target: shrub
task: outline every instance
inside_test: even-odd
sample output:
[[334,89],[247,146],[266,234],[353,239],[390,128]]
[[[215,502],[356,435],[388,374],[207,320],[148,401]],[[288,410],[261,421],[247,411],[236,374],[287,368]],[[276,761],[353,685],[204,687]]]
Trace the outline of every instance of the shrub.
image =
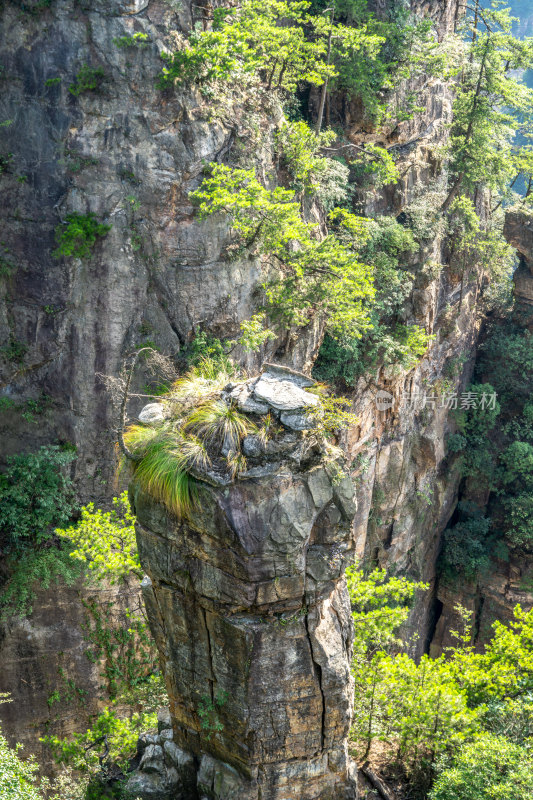
[[59,225],[56,229],[56,241],[58,246],[53,255],[57,258],[63,256],[81,258],[89,254],[99,237],[103,237],[108,233],[112,226],[98,222],[93,214],[81,215],[73,212],[65,217],[66,227]]
[[279,187],[267,189],[257,180],[254,170],[234,170],[222,165],[212,165],[210,174],[191,198],[197,204],[200,217],[222,212],[228,215],[239,241],[237,247],[268,258],[273,269],[280,277],[265,284],[268,314],[283,328],[305,326],[318,315],[322,317],[333,336],[350,335],[359,336],[368,326],[368,308],[374,293],[370,268],[361,262],[349,240],[354,238],[351,231],[364,229],[356,216],[343,211],[338,227],[343,228],[343,236],[331,232],[321,240],[316,239],[316,225],[304,221],[299,203],[292,192]]
[[76,97],[85,92],[99,90],[105,78],[105,73],[102,67],[94,68],[86,64],[81,67],[75,78],[75,82],[69,87],[69,92]]
[[126,35],[114,38],[113,43],[120,48],[125,48],[135,46],[142,48],[146,47],[149,42],[148,34],[141,32],[135,32],[132,36]]
[[483,374],[490,372],[490,381],[501,402],[511,402],[521,398],[527,402],[531,391],[531,377],[533,373],[533,334],[526,330],[516,328],[512,323],[493,328],[482,345],[477,370]]
[[[186,47],[166,56],[166,63],[158,84],[161,89],[176,83],[181,84],[194,82],[201,85],[218,82],[228,83],[254,75],[259,76],[267,89],[294,91],[302,81],[318,86],[337,73],[327,56],[327,45],[329,30],[322,15],[316,16],[309,13],[310,3],[305,0],[290,2],[283,0],[243,0],[239,7],[216,9],[213,29],[205,31],[197,30],[192,34]],[[342,56],[359,51],[374,52],[383,40],[374,34],[368,34],[366,28],[357,29],[334,24],[332,43]]]
[[42,800],[42,796],[36,785],[37,781],[36,774],[38,766],[33,756],[24,760],[20,758],[21,745],[17,745],[14,749],[10,748],[8,742],[0,732],[0,795],[3,800]]
[[63,525],[69,521],[75,508],[75,501],[72,482],[63,469],[77,457],[73,450],[66,450],[56,446],[43,446],[35,453],[14,455],[8,458],[8,466],[4,474],[0,475],[0,533],[3,549],[9,552],[17,552],[29,547],[41,544],[50,537],[53,527]]
[[447,769],[438,777],[430,796],[430,800],[512,800],[531,800],[533,796],[533,760],[529,749],[513,743],[503,737],[484,733],[476,738],[459,752],[452,767]]
[[46,589],[54,582],[63,580],[71,586],[82,572],[79,566],[70,560],[68,548],[58,550],[53,541],[53,528],[58,525],[64,525],[70,520],[76,506],[72,482],[65,472],[65,468],[77,456],[70,450],[63,450],[57,446],[45,446],[35,453],[15,455],[9,458],[7,469],[0,477],[0,540],[3,550],[8,556],[7,564],[9,575],[0,595],[0,615],[3,619],[14,613],[25,615],[31,613],[36,584]]
[[490,538],[489,540],[490,520],[477,514],[464,520],[453,527],[446,530],[444,536],[443,552],[441,558],[441,565],[444,572],[450,577],[462,576],[467,580],[474,580],[477,574],[487,569],[490,563]]

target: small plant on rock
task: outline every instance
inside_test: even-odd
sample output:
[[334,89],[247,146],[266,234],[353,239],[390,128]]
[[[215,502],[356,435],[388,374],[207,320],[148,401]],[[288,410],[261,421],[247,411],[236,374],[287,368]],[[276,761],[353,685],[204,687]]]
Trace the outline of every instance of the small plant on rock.
[[58,245],[53,254],[56,258],[63,256],[81,258],[89,254],[98,238],[104,237],[108,233],[112,226],[98,222],[94,214],[90,213],[86,215],[73,213],[66,216],[66,226],[60,225],[56,228],[56,241]]
[[105,73],[102,67],[94,68],[86,64],[81,67],[75,78],[75,82],[69,87],[69,92],[76,97],[86,92],[99,90],[105,78]]

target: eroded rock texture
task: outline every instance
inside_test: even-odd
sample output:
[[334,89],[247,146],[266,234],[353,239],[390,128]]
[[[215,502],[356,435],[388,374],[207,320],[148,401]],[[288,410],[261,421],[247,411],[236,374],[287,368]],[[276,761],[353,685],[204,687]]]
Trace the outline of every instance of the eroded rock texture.
[[[352,624],[344,572],[353,555],[351,523],[355,510],[352,481],[342,471],[338,455],[313,437],[286,428],[263,448],[255,436],[243,442],[249,469],[229,486],[204,486],[197,511],[189,522],[177,522],[164,507],[133,488],[133,500],[138,519],[138,541],[142,563],[148,574],[143,586],[151,627],[158,644],[170,698],[175,743],[197,759],[197,796],[225,800],[343,800],[355,797],[346,747],[353,698],[350,671]],[[279,406],[282,393],[271,377],[269,391]]]
[[533,311],[533,215],[518,211],[511,211],[506,213],[504,233],[509,243],[516,248],[520,258],[520,263],[513,276],[514,284],[514,291],[516,302],[516,311],[530,315]]

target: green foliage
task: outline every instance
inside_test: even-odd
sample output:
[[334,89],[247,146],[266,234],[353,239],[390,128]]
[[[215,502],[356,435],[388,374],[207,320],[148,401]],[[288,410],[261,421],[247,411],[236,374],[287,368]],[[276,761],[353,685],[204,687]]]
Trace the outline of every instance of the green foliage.
[[243,321],[240,326],[241,332],[241,336],[236,342],[249,352],[257,352],[267,341],[276,339],[276,334],[266,327],[266,312],[260,312],[252,316],[249,320]]
[[144,686],[146,681],[156,668],[157,661],[154,643],[147,625],[142,604],[137,608],[126,608],[124,612],[115,610],[112,602],[98,602],[95,598],[83,602],[86,612],[84,627],[84,637],[88,644],[86,655],[93,664],[103,659],[104,665],[101,675],[106,680],[101,689],[105,694],[113,699]]
[[52,527],[63,525],[69,521],[75,507],[72,483],[65,473],[65,467],[77,457],[73,450],[65,450],[57,446],[43,446],[36,453],[22,454],[9,457],[7,470],[0,477],[0,535],[4,552],[18,552],[29,547],[42,544],[50,537]]
[[409,603],[417,590],[427,589],[426,585],[401,578],[388,577],[383,570],[376,570],[366,577],[362,572],[352,569],[347,574],[354,621],[355,641],[352,671],[355,682],[356,702],[351,735],[360,758],[367,758],[374,742],[379,741],[390,747],[405,773],[411,777],[421,769],[430,774],[432,766],[439,755],[461,745],[474,728],[477,713],[468,709],[465,693],[460,690],[442,659],[431,660],[425,655],[418,664],[407,655],[396,650],[402,645],[396,634],[409,615]]
[[38,767],[34,757],[24,760],[20,757],[21,745],[17,745],[14,749],[10,748],[8,742],[0,731],[0,795],[3,800],[42,800],[42,796],[36,785],[37,781],[36,774]]
[[441,566],[443,571],[448,578],[455,578],[458,574],[468,580],[474,580],[478,574],[488,569],[490,562],[490,545],[491,539],[489,538],[490,520],[482,516],[477,509],[459,504],[464,513],[463,519],[454,526],[445,531],[443,551],[441,557]]
[[[139,735],[157,726],[157,710],[168,704],[168,699],[160,676],[151,675],[133,689],[117,698],[111,706],[107,706],[97,717],[91,727],[84,731],[62,739],[56,736],[45,736],[40,740],[50,747],[56,762],[62,765],[68,777],[69,769],[74,769],[78,776],[77,783],[86,788],[82,795],[52,795],[49,800],[96,800],[102,797],[102,791],[104,787],[109,791],[109,785],[105,786],[106,778],[109,774],[111,765],[115,765],[126,773],[130,770],[130,760],[135,756]],[[109,748],[107,756],[99,764],[99,756],[105,753],[106,743]],[[130,711],[125,711],[125,706],[129,706]]]
[[77,97],[83,93],[91,91],[99,91],[105,78],[105,71],[100,67],[94,68],[87,64],[83,64],[75,78],[75,82],[69,86],[69,92],[73,95]]
[[347,584],[350,597],[355,635],[354,652],[359,656],[366,657],[368,653],[372,654],[388,646],[400,644],[395,633],[407,619],[411,602],[417,591],[428,589],[426,584],[413,582],[408,579],[389,576],[384,569],[375,569],[368,574],[354,566],[347,568],[346,574]]
[[15,5],[19,7],[23,13],[34,16],[39,15],[51,6],[53,0],[14,0]]
[[440,775],[430,795],[430,800],[511,800],[531,800],[533,796],[533,760],[529,749],[511,742],[503,736],[496,736],[489,734],[479,735],[459,753],[453,766]]
[[190,431],[197,435],[207,445],[223,445],[233,451],[239,449],[241,439],[256,430],[247,416],[238,411],[234,406],[228,405],[225,401],[213,399],[201,404],[190,413],[183,427],[184,432]]
[[[165,426],[158,429],[132,425],[125,433],[124,438],[127,446],[139,460],[134,466],[134,480],[144,491],[165,504],[179,517],[189,515],[194,509],[198,494],[197,484],[189,471],[192,465],[184,446],[186,440],[175,431]],[[202,455],[200,448],[197,453]]]
[[347,386],[354,386],[357,380],[363,373],[365,368],[362,362],[362,355],[363,345],[360,340],[354,337],[337,340],[326,333],[313,368],[313,374],[317,379],[336,384],[340,380]]
[[432,34],[431,21],[413,15],[405,3],[391,3],[386,10],[380,9],[379,19],[369,10],[367,0],[339,0],[335,5],[337,18],[364,31],[374,45],[347,52],[342,48],[334,48],[334,62],[338,73],[333,82],[333,88],[338,88],[360,98],[366,114],[376,125],[390,119],[401,121],[408,119],[420,108],[413,94],[405,96],[395,106],[391,106],[387,95],[408,79],[413,79],[420,75],[445,75],[448,71],[448,56],[444,47],[438,45]]
[[0,355],[6,360],[18,364],[22,363],[27,352],[28,346],[16,339],[11,333],[10,335],[9,342],[0,348]]
[[4,620],[14,615],[25,617],[32,613],[36,588],[47,589],[52,585],[63,583],[70,587],[82,576],[82,569],[80,565],[73,562],[68,549],[59,549],[55,546],[50,548],[25,552],[9,562],[10,574],[0,593],[0,620]]
[[485,270],[490,277],[492,286],[506,280],[512,273],[515,263],[516,255],[514,250],[505,240],[501,232],[493,222],[482,222],[471,199],[463,195],[454,200],[449,208],[448,229],[451,243],[449,260],[450,266],[464,278],[469,270]]
[[451,199],[460,190],[469,193],[482,185],[504,195],[511,180],[521,171],[531,174],[531,155],[528,148],[518,145],[517,135],[530,133],[533,119],[533,90],[527,87],[523,80],[524,71],[533,64],[533,53],[530,39],[519,40],[511,34],[512,20],[506,4],[497,0],[485,4],[475,0],[473,12],[466,15],[464,26],[465,49],[454,104],[454,120],[450,134],[450,166],[452,181]]
[[[307,325],[316,314],[323,317],[333,336],[348,333],[357,336],[368,326],[366,304],[374,297],[370,269],[359,261],[354,250],[332,232],[319,241],[315,234],[316,226],[303,220],[300,209],[293,192],[279,187],[267,190],[257,179],[253,170],[233,170],[222,165],[214,165],[198,191],[191,193],[191,199],[197,204],[200,217],[222,212],[230,217],[233,229],[238,237],[238,249],[245,248],[253,253],[264,255],[280,277],[270,281],[265,286],[269,315],[283,327]],[[353,216],[345,211],[340,226],[347,230]]]
[[0,477],[0,539],[3,551],[8,555],[7,563],[9,574],[0,596],[0,615],[3,619],[12,614],[26,615],[30,614],[36,585],[46,588],[62,579],[71,586],[80,575],[81,569],[70,560],[68,551],[53,546],[53,528],[69,521],[75,509],[75,503],[72,483],[65,473],[65,468],[76,456],[72,451],[63,450],[57,446],[45,446],[35,453],[15,455],[9,458],[7,469]]
[[95,510],[93,502],[81,508],[81,518],[76,524],[64,529],[57,529],[56,534],[68,541],[74,548],[69,556],[88,568],[90,575],[97,581],[107,580],[113,583],[124,580],[133,574],[141,578],[143,573],[138,557],[135,534],[135,518],[130,507],[126,491],[118,497],[113,498],[113,510],[106,512],[100,509]]
[[148,34],[140,32],[135,32],[132,36],[126,35],[114,38],[113,43],[120,48],[125,48],[133,46],[143,48],[147,46],[149,42]]
[[227,701],[229,694],[224,690],[216,692],[213,698],[207,695],[203,695],[198,706],[198,715],[200,719],[200,726],[208,742],[212,735],[218,733],[223,730],[224,726],[219,717],[219,711]]
[[[310,414],[309,416],[314,428],[318,433],[327,439],[332,434],[337,436],[340,431],[350,426],[359,424],[360,418],[351,411],[352,403],[348,398],[337,396],[331,393],[326,388],[326,392],[322,391],[322,387],[318,387],[319,391],[315,388],[314,393],[319,393],[319,402],[315,412]],[[313,392],[313,387],[309,391]]]
[[314,372],[318,378],[331,381],[341,380],[349,386],[360,376],[377,368],[378,364],[397,365],[409,370],[418,363],[434,338],[417,325],[406,325],[400,322],[403,315],[403,306],[412,289],[414,276],[404,267],[405,261],[419,248],[411,231],[391,218],[379,217],[374,220],[366,221],[365,236],[361,237],[360,258],[373,267],[375,298],[369,312],[371,324],[370,329],[360,341],[352,336],[339,336],[337,341],[326,335],[319,353]]
[[520,494],[504,498],[503,502],[508,515],[508,524],[506,532],[506,537],[513,547],[531,551],[533,544],[533,529],[532,525],[533,515],[533,493],[529,492],[521,492]]
[[[377,189],[396,183],[399,179],[400,175],[393,158],[385,148],[369,143],[364,146],[364,152],[359,152],[351,163],[360,184],[364,185],[370,183]],[[392,218],[389,219],[393,222]]]
[[504,466],[504,470],[502,476],[502,480],[505,484],[512,483],[518,484],[524,488],[533,487],[533,446],[526,442],[515,441],[501,454],[500,459]]
[[207,330],[198,331],[191,343],[184,349],[183,354],[187,364],[192,367],[198,376],[202,376],[205,379],[214,379],[217,375],[224,374],[229,378],[235,371],[235,368],[227,354],[225,343],[219,339],[211,335]]
[[[300,82],[319,85],[337,73],[327,56],[327,42],[331,27],[323,15],[309,14],[310,3],[305,0],[290,2],[283,0],[243,0],[239,7],[216,9],[213,30],[194,31],[185,48],[166,56],[166,64],[158,84],[162,88],[169,85],[195,82],[200,85],[244,81],[251,76],[258,76],[267,89],[294,91]],[[373,53],[382,41],[379,37],[368,33],[364,27],[360,29],[334,24],[332,28],[332,38],[339,56],[343,58],[358,52]]]
[[494,488],[497,481],[497,457],[489,435],[494,428],[501,411],[500,403],[496,399],[496,393],[494,387],[488,383],[468,385],[468,391],[463,395],[464,401],[471,407],[454,413],[459,433],[448,438],[448,445],[450,452],[462,452],[461,467],[462,475],[482,479],[487,486]]
[[[56,762],[70,766],[83,773],[90,773],[97,775],[99,771],[98,756],[105,749],[103,737],[107,737],[110,752],[107,761],[117,764],[122,769],[127,770],[129,761],[135,754],[139,733],[157,726],[157,713],[136,712],[129,717],[120,717],[113,708],[106,707],[96,720],[93,726],[83,733],[76,733],[69,739],[61,739],[56,736],[44,736],[41,741],[50,746]],[[89,747],[97,742],[97,746]]]
[[325,211],[330,211],[336,206],[345,202],[348,194],[349,167],[339,161],[319,154],[321,149],[332,143],[336,137],[334,131],[324,131],[317,135],[304,121],[287,122],[277,133],[276,142],[281,167],[288,171],[291,179],[291,187],[299,197],[303,194],[315,196],[321,203]]
[[85,215],[75,213],[65,216],[66,227],[59,225],[56,229],[56,241],[58,245],[53,254],[56,258],[63,256],[81,258],[89,254],[99,237],[103,237],[108,233],[112,226],[98,222],[93,213]]
[[533,373],[533,335],[529,331],[517,328],[511,325],[495,327],[482,345],[479,369],[490,370],[490,381],[498,395],[499,402],[507,404],[520,399],[528,401],[531,389],[531,377]]
[[[495,621],[492,638],[482,654],[475,651],[469,643],[470,613],[457,608],[464,621],[465,632],[452,632],[458,643],[436,659],[425,655],[417,662],[401,650],[408,645],[397,637],[397,631],[409,616],[408,604],[416,589],[428,588],[404,579],[388,579],[384,571],[378,570],[366,576],[353,568],[347,573],[355,627],[355,640],[353,669],[356,701],[351,735],[358,755],[367,759],[375,742],[379,742],[379,762],[393,764],[409,782],[410,796],[427,797],[433,778],[438,777],[429,798],[435,800],[492,797],[507,800],[511,797],[531,797],[519,793],[523,787],[532,788],[530,761],[525,760],[526,771],[520,776],[515,770],[519,754],[526,755],[533,722],[533,611],[525,612],[518,605],[514,611],[514,620],[507,626]],[[467,791],[477,749],[483,752],[487,741],[492,751],[485,753],[489,766],[483,782],[494,793],[480,794],[482,783],[475,783],[470,795]],[[517,759],[506,762],[506,753]]]

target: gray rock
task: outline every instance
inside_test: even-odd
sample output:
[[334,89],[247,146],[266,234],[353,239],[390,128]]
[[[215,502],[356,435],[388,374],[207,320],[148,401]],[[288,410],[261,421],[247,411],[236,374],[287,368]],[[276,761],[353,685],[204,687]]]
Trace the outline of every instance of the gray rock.
[[145,750],[140,763],[139,768],[142,772],[151,773],[164,774],[165,770],[163,755],[163,750],[161,746],[157,744],[149,744]]
[[310,393],[305,391],[289,380],[280,380],[275,377],[266,374],[261,376],[254,390],[254,397],[259,400],[267,403],[275,409],[282,411],[292,411],[308,407],[315,407],[318,403],[318,397]]
[[236,402],[239,409],[246,413],[264,414],[268,413],[269,407],[264,403],[259,402],[252,397],[252,392],[253,390],[250,384],[241,384],[231,391],[229,397]]
[[313,426],[311,419],[306,414],[295,412],[285,412],[280,414],[280,420],[283,425],[293,430],[299,431],[308,430]]
[[139,421],[145,424],[154,425],[162,422],[166,419],[167,413],[164,405],[160,403],[150,403],[143,407],[138,417]]
[[129,778],[125,786],[126,795],[134,798],[144,800],[171,800],[171,795],[164,781],[158,776],[142,773],[144,772],[134,772]]
[[326,507],[331,500],[333,496],[331,480],[326,471],[320,467],[310,472],[307,479],[308,486],[312,496],[314,504],[318,507]]
[[243,480],[255,478],[262,478],[273,474],[280,468],[281,464],[280,462],[271,462],[261,466],[254,467],[241,474],[240,477]]
[[[172,732],[172,723],[170,714],[170,710],[167,708],[163,708],[158,711],[157,715],[158,721],[158,732],[161,734],[163,731],[168,729]],[[143,584],[145,580],[150,580],[147,575],[143,580]],[[150,583],[151,586],[151,580]]]
[[207,792],[209,796],[217,800],[239,800],[242,796],[243,784],[242,779],[238,772],[231,766],[208,755],[203,755],[200,764],[200,768],[198,772],[198,788],[200,792]]
[[166,760],[172,765],[178,768],[182,773],[194,767],[194,758],[176,745],[173,741],[167,741],[163,744]]
[[291,381],[301,388],[308,388],[314,385],[315,381],[303,373],[283,365],[273,364],[266,361],[263,365],[264,374],[267,374],[277,379],[289,380]]
[[257,436],[250,435],[244,438],[242,444],[242,449],[245,456],[248,457],[257,458],[264,454],[265,449],[262,443]]

